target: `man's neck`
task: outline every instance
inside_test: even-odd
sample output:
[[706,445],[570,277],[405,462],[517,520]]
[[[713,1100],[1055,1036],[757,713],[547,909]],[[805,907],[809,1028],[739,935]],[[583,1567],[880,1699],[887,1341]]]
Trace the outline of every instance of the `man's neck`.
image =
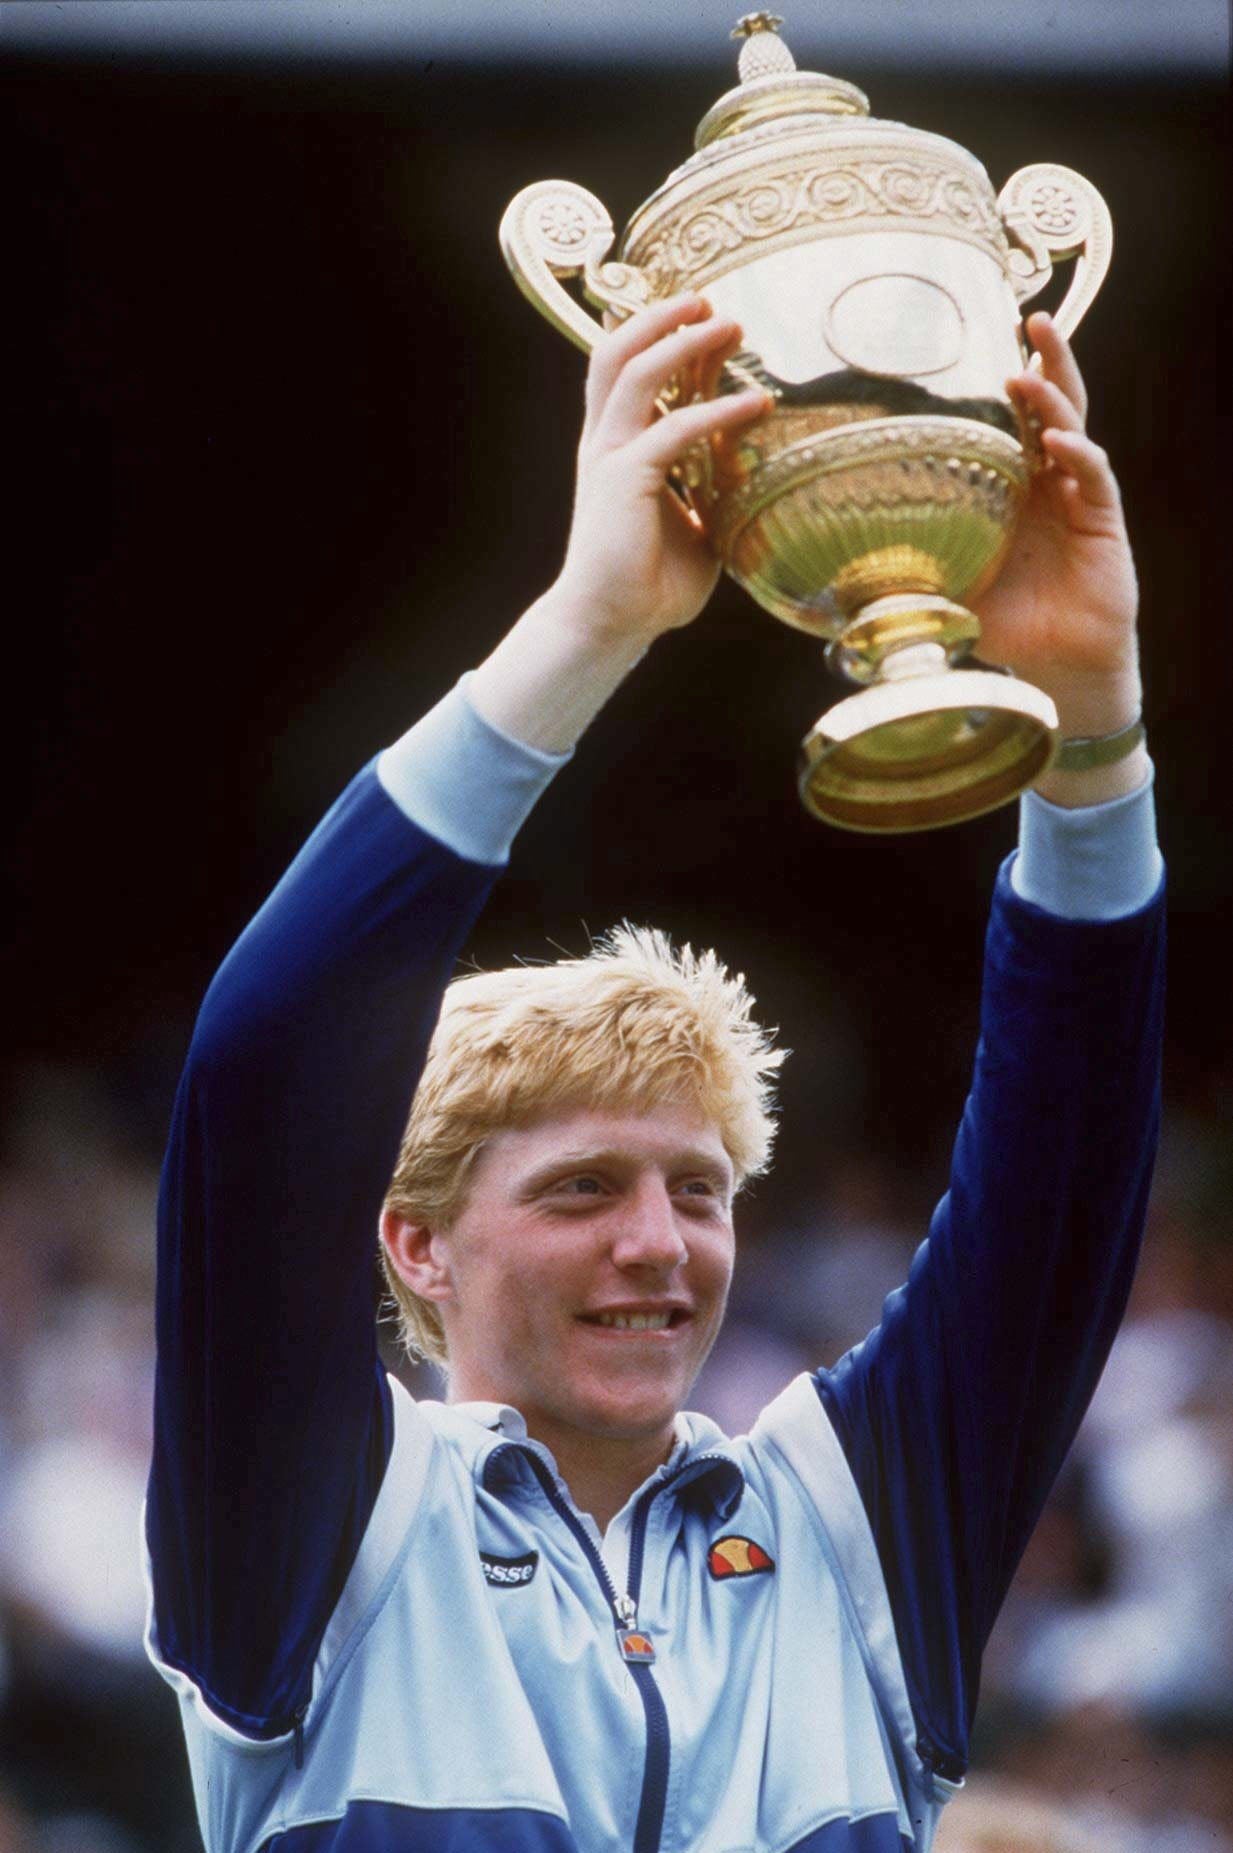
[[547,1447],[578,1511],[590,1514],[602,1532],[637,1489],[667,1461],[678,1441],[675,1416],[641,1433],[615,1436],[563,1420],[551,1409],[514,1399],[508,1387],[481,1374],[451,1370],[448,1389],[449,1403],[506,1403],[517,1410],[525,1422],[529,1438]]
[[[669,1458],[678,1440],[674,1422],[646,1436],[613,1438],[580,1430],[537,1411],[519,1410],[526,1420],[528,1436],[548,1449],[577,1509],[592,1516],[602,1533],[632,1495]],[[500,1397],[468,1395],[456,1384],[451,1386],[450,1402],[499,1401]]]
[[620,1439],[588,1435],[568,1428],[554,1434],[554,1424],[529,1420],[528,1433],[549,1448],[576,1507],[592,1517],[602,1533],[636,1490],[666,1462],[677,1442],[674,1426],[651,1437]]

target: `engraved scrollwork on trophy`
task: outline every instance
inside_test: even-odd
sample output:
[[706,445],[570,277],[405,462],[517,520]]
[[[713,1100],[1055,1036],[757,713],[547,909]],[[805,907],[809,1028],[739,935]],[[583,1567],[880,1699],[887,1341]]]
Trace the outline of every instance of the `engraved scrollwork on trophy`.
[[940,183],[945,177],[922,167],[917,163],[902,160],[868,171],[862,176],[878,207],[895,214],[899,213],[932,215],[939,210]]
[[611,219],[601,202],[587,190],[571,182],[555,180],[535,184],[522,190],[511,202],[502,219],[499,233],[502,250],[519,287],[559,331],[588,353],[602,330],[600,323],[567,292],[561,278],[580,277],[584,292],[593,303],[623,317],[645,304],[649,296],[647,280],[634,265],[605,259],[616,237]]
[[702,273],[714,278],[735,263],[747,261],[749,246],[787,246],[829,231],[841,233],[880,229],[888,220],[929,230],[946,229],[988,251],[1002,267],[1006,261],[1006,237],[1002,223],[962,169],[889,151],[884,158],[855,160],[821,170],[808,152],[757,168],[753,173],[702,189],[685,204],[642,225],[628,243],[628,253],[658,296],[689,285]]
[[940,216],[964,227],[977,235],[998,253],[1000,261],[1005,262],[1004,233],[986,198],[976,190],[964,174],[947,174],[942,176],[939,186],[936,210]]
[[851,219],[869,210],[868,190],[857,173],[850,169],[822,173],[809,177],[806,184],[809,209],[819,222]]
[[1069,289],[1054,318],[1062,333],[1068,335],[1076,328],[1094,298],[1108,270],[1112,249],[1112,220],[1104,200],[1095,187],[1077,172],[1057,163],[1037,163],[1018,170],[1005,185],[996,204],[1010,241],[1009,272],[1017,300],[1023,302],[1036,295],[1048,280],[1056,263],[1072,256],[1077,261]]

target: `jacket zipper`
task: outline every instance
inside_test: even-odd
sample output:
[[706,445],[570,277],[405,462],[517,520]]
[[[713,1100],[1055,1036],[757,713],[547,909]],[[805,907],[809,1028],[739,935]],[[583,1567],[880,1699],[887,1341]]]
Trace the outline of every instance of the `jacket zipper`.
[[[612,1610],[618,1645],[643,1702],[646,1725],[646,1756],[632,1853],[659,1853],[667,1795],[671,1748],[666,1705],[650,1670],[654,1657],[654,1645],[636,1626],[645,1550],[645,1538],[651,1504],[659,1493],[704,1462],[727,1458],[716,1454],[701,1454],[643,1492],[632,1520],[627,1593],[618,1593],[605,1561],[568,1503],[563,1499],[547,1466],[534,1452],[515,1443],[505,1443],[493,1450],[484,1469],[507,1450],[516,1451],[528,1460],[549,1502],[570,1530],[590,1564]],[[305,1749],[305,1723],[310,1704],[305,1700],[292,1713],[294,1769],[303,1768]]]
[[[641,1690],[647,1722],[647,1755],[632,1853],[659,1853],[666,1804],[671,1750],[668,1718],[665,1703],[648,1665],[630,1662],[630,1671]],[[686,1475],[695,1473],[701,1464],[720,1456],[700,1455],[645,1491],[635,1508],[631,1529],[628,1577],[630,1609],[635,1618],[640,1595],[650,1506],[659,1493]]]
[[[650,1668],[654,1657],[653,1643],[637,1629],[637,1605],[640,1589],[647,1522],[654,1498],[679,1475],[659,1482],[646,1490],[635,1508],[631,1529],[629,1593],[619,1594],[604,1559],[572,1509],[562,1497],[545,1463],[534,1452],[507,1442],[528,1460],[547,1498],[583,1550],[612,1610],[618,1643],[642,1701],[646,1725],[646,1756],[632,1853],[658,1853],[666,1804],[671,1750],[669,1724],[665,1703]],[[488,1457],[490,1463],[504,1447]]]

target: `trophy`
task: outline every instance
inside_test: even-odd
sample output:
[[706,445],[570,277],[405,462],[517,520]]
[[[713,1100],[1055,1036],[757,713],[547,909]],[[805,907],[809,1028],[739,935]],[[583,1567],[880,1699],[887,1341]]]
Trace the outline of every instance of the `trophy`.
[[[694,152],[633,215],[613,258],[614,226],[600,201],[579,185],[555,179],[527,186],[509,205],[500,228],[502,250],[520,288],[560,331],[588,352],[603,326],[564,286],[567,278],[612,322],[682,290],[699,291],[744,330],[744,348],[725,365],[718,392],[764,387],[774,406],[747,428],[692,447],[673,480],[726,570],[773,616],[826,641],[827,665],[862,688],[831,706],[802,741],[798,786],[805,808],[830,823],[870,833],[923,829],[972,817],[1010,800],[1043,773],[1057,749],[1057,712],[1046,694],[1005,670],[962,661],[979,639],[980,622],[965,604],[992,582],[1007,552],[1040,447],[1010,402],[1004,383],[1028,358],[1018,306],[1043,288],[1059,259],[1076,260],[1055,322],[1067,334],[1077,325],[1106,274],[1113,241],[1110,214],[1096,189],[1068,167],[1039,163],[1018,170],[997,196],[980,162],[939,134],[869,117],[868,99],[852,83],[797,68],[774,15],[757,11],[738,22],[740,80],[699,123]],[[666,411],[689,389],[679,381],[659,401]]]

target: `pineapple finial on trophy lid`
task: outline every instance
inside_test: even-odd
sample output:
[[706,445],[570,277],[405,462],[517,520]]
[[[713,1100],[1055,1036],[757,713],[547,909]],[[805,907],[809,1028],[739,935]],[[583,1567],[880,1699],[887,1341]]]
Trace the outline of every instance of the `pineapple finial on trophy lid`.
[[868,115],[868,99],[854,84],[818,73],[798,70],[794,56],[778,33],[784,19],[768,11],[758,10],[741,16],[730,36],[743,41],[738,64],[740,84],[720,98],[699,124],[694,145],[700,151],[715,142],[778,121],[786,124],[802,117]]
[[744,41],[738,61],[738,70],[742,82],[749,82],[762,77],[795,71],[796,65],[792,53],[778,34],[784,18],[767,11],[755,11],[744,15],[739,19],[730,36]]

